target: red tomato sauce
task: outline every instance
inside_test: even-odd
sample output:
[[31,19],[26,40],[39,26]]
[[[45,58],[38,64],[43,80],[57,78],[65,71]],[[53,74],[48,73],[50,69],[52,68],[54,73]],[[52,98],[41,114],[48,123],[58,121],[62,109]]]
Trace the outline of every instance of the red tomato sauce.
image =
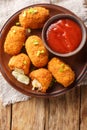
[[67,53],[71,52],[76,49],[79,45],[81,41],[82,37],[82,32],[80,26],[75,22],[69,19],[63,19],[59,20],[56,22],[50,25],[47,31],[47,32],[46,36],[49,47],[54,51],[60,53]]

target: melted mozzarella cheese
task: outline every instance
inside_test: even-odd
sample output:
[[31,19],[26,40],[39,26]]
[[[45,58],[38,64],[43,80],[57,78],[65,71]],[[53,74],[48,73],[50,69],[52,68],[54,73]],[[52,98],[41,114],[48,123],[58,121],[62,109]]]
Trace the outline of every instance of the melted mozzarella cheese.
[[18,69],[14,69],[16,70],[12,71],[12,74],[18,81],[27,85],[30,83],[30,80],[28,76],[24,75],[24,72]]
[[32,82],[32,86],[33,86],[32,90],[38,89],[39,90],[43,89],[42,88],[42,85],[41,84],[38,80],[34,79]]

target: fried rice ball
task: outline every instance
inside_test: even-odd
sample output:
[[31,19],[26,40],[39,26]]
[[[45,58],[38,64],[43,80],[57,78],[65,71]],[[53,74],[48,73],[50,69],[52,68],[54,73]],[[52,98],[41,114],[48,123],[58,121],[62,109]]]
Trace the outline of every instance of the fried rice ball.
[[38,91],[45,92],[46,92],[46,91],[50,85],[50,84],[52,80],[52,75],[50,71],[44,68],[40,68],[40,69],[35,70],[30,73],[30,75],[29,75],[32,80],[32,82],[33,90],[38,89]]
[[57,81],[58,82],[64,86],[64,87],[68,87],[72,82],[73,84],[73,82],[75,79],[75,75],[74,71],[70,68],[70,66],[66,64],[62,61],[59,59],[55,57],[51,59],[48,64],[48,69],[52,74]]
[[22,27],[16,26],[12,26],[7,35],[4,45],[4,51],[9,54],[11,55],[15,55],[19,53],[21,50],[25,41],[26,37],[26,30]]
[[28,38],[25,43],[25,47],[28,55],[29,56],[31,61],[34,66],[39,68],[40,67],[44,67],[48,62],[48,52],[45,47],[44,48],[43,41],[37,36],[34,35],[29,37]]
[[12,56],[9,61],[8,65],[11,70],[15,70],[16,68],[24,71],[24,74],[28,74],[29,73],[30,65],[30,59],[26,54],[22,53],[19,54],[15,56]]
[[26,28],[36,29],[41,28],[42,28],[46,20],[48,19],[49,15],[49,10],[44,8],[45,7],[33,7],[26,9],[22,11],[22,12],[19,16],[19,21],[21,25],[22,26]]

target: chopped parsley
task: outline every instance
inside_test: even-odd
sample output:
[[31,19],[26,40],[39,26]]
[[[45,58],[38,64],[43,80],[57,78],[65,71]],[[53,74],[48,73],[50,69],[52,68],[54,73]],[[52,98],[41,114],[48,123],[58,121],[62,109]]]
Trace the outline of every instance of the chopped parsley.
[[27,63],[26,59],[25,61],[24,59],[23,64],[26,65]]
[[18,22],[16,22],[16,26],[19,26],[21,24]]
[[27,17],[25,16],[27,15],[25,11],[23,13],[23,17]]
[[39,44],[38,41],[35,40],[33,43],[35,44],[33,45],[38,45]]
[[27,30],[28,33],[31,33],[31,29],[29,27]]
[[38,12],[37,10],[33,8],[29,8],[28,12],[32,14],[34,14]]
[[38,50],[37,52],[37,56],[40,56],[40,54],[44,54],[44,50],[40,50],[42,51]]

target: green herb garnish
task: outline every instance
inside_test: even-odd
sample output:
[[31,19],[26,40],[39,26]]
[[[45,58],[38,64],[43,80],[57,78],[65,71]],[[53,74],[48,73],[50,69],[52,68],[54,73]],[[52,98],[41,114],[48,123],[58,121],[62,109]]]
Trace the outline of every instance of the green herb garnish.
[[42,51],[38,50],[37,52],[37,56],[41,55],[39,54],[44,54],[44,50],[40,50]]
[[64,64],[60,64],[62,65],[60,66],[64,68],[65,65]]
[[52,87],[54,84],[55,83],[57,82],[55,78],[53,77],[49,87]]
[[41,50],[40,53],[43,54],[44,54],[44,50]]
[[40,56],[41,52],[39,51],[41,50],[37,51],[37,56]]
[[38,45],[39,44],[38,41],[35,40],[33,43],[35,44],[33,45]]
[[27,15],[25,11],[23,13],[23,17],[27,17],[25,16]]
[[13,33],[16,33],[16,30],[13,30]]
[[63,72],[64,71],[64,67],[65,67],[64,63],[60,65],[62,66],[59,68],[59,72]]
[[59,72],[63,72],[63,68],[61,68],[60,67]]
[[23,64],[26,65],[27,63],[26,59],[25,61],[24,59]]
[[33,14],[37,13],[37,10],[33,8],[29,8],[28,12],[32,14]]
[[19,26],[21,24],[18,22],[16,22],[16,26]]
[[28,33],[31,33],[31,29],[29,27],[27,30]]

